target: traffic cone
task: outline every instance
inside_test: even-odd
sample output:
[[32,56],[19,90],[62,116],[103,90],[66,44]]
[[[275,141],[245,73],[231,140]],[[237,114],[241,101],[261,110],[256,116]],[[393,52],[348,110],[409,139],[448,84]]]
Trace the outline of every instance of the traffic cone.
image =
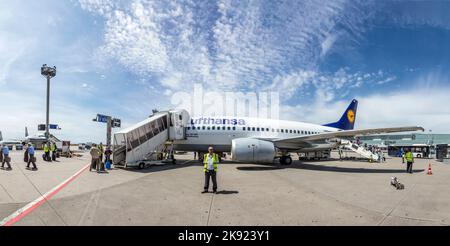
[[431,165],[429,162],[428,172],[427,173],[428,175],[432,175],[432,172]]

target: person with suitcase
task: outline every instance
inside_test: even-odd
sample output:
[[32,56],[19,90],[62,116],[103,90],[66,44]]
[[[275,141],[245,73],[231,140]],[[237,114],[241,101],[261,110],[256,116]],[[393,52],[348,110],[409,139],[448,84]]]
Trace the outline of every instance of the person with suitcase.
[[36,161],[35,152],[34,148],[32,144],[28,144],[27,150],[26,152],[28,153],[27,164],[26,168],[29,169],[30,164],[30,162],[33,166],[32,170],[37,170]]
[[11,170],[12,169],[10,163],[9,150],[8,146],[4,145],[2,149],[3,158],[2,163],[1,169],[2,168],[3,170],[4,166],[4,165],[6,161],[7,167],[8,165],[7,170]]

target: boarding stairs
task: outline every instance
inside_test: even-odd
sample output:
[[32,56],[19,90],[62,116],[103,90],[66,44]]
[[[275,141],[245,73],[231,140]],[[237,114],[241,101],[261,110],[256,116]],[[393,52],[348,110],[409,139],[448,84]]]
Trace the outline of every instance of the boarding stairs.
[[379,158],[378,154],[373,153],[362,146],[352,142],[348,140],[341,140],[340,142],[341,146],[354,152],[358,154],[363,157],[368,159],[374,161],[378,160]]
[[185,127],[189,121],[189,116],[186,110],[174,110],[170,111],[159,112],[136,124],[120,131],[114,134],[114,140],[113,161],[114,165],[126,167],[130,166],[134,166],[143,162],[147,163],[161,161],[166,163],[169,159],[174,162],[173,157],[173,140],[185,140]]

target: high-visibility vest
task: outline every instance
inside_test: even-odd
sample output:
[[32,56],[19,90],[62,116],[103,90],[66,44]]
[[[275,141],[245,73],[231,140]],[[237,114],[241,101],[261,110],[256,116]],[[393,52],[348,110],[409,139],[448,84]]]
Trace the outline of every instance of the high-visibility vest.
[[101,152],[103,153],[103,146],[101,145],[99,145],[98,148],[100,151]]
[[49,149],[47,145],[48,144],[44,144],[44,152],[49,152]]
[[51,145],[51,150],[52,152],[56,151],[56,145]]
[[413,157],[412,152],[407,152],[405,156],[407,162],[413,162]]
[[[214,153],[212,157],[214,171],[217,171],[217,167],[218,161],[219,160],[218,155]],[[204,160],[203,158],[204,164],[204,171],[205,173],[208,169],[208,155],[210,154],[204,154]]]

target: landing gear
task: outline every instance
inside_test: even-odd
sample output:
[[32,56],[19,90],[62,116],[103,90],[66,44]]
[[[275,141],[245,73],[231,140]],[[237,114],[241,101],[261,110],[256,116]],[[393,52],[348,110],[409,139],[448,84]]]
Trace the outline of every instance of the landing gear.
[[289,156],[281,156],[279,160],[280,160],[280,164],[283,165],[291,165],[292,163],[292,158]]

